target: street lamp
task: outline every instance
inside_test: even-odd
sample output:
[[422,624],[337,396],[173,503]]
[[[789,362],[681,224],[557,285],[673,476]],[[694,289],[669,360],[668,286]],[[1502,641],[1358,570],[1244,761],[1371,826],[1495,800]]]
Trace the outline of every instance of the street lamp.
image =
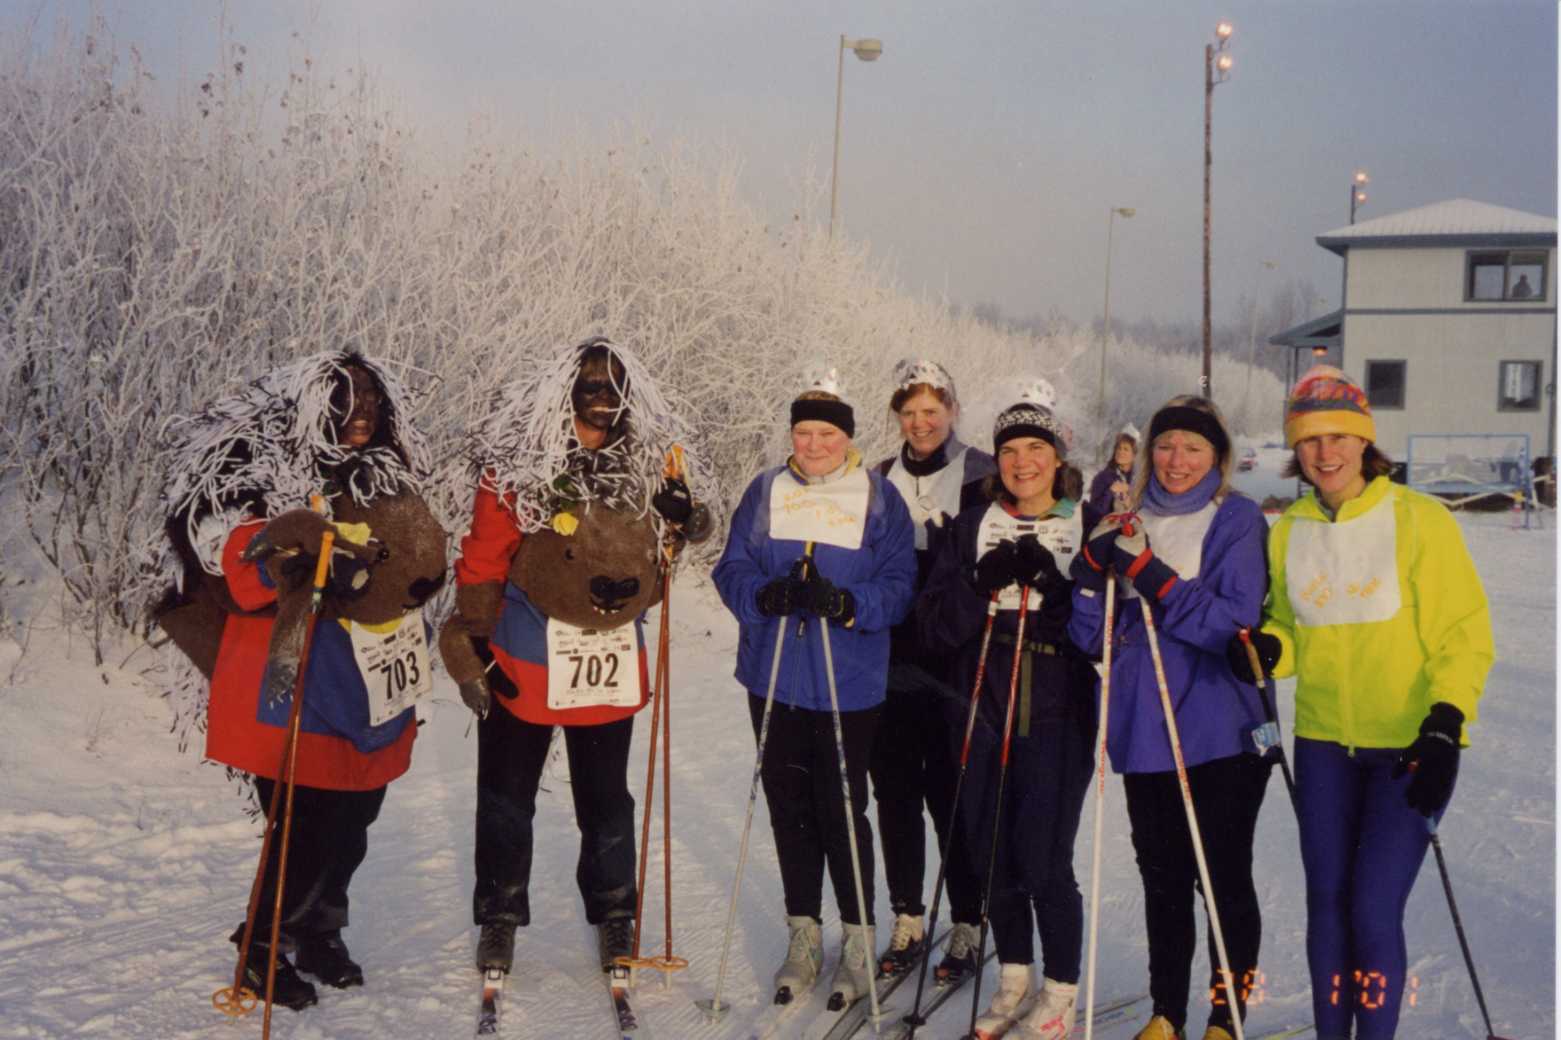
[[1212,100],[1215,86],[1227,79],[1233,63],[1232,57],[1225,49],[1234,29],[1230,22],[1220,21],[1215,30],[1216,41],[1205,45],[1205,111],[1203,201],[1203,260],[1202,373],[1200,381],[1200,394],[1211,398],[1212,338],[1210,278],[1212,130]]
[[850,40],[843,33],[840,37],[837,70],[837,84],[836,113],[831,181],[831,199],[829,237],[833,238],[836,220],[838,169],[841,133],[844,54],[849,47],[861,61],[873,62],[882,54],[882,42],[873,38]]
[[1135,216],[1137,209],[1130,207],[1111,207],[1108,213],[1108,242],[1106,254],[1105,277],[1105,290],[1103,312],[1103,325],[1098,406],[1099,419],[1104,424],[1106,417],[1106,360],[1110,334],[1110,282],[1112,247],[1112,234],[1114,218],[1119,215],[1126,219]]
[[1350,213],[1349,222],[1352,226],[1355,222],[1357,207],[1364,204],[1367,200],[1367,196],[1363,189],[1370,179],[1365,170],[1357,170],[1353,175],[1350,187]]

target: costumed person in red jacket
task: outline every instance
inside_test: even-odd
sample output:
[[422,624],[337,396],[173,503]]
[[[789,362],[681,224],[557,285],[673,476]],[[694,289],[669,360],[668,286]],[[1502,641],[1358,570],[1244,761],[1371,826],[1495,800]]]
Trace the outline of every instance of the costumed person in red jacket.
[[[300,665],[306,670],[275,990],[276,1003],[296,1009],[315,1003],[317,994],[283,954],[296,951],[297,968],[338,989],[363,984],[363,973],[341,939],[348,920],[348,886],[367,851],[367,831],[381,809],[388,783],[407,770],[416,728],[413,702],[430,689],[428,638],[420,605],[443,585],[445,535],[418,490],[429,469],[427,449],[405,420],[406,392],[382,364],[351,353],[323,353],[279,369],[196,415],[172,420],[168,426],[169,508],[164,562],[178,577],[153,614],[209,685],[205,757],[251,776],[262,805],[269,805],[282,775],[287,731]],[[333,522],[338,534],[326,591],[306,664],[300,659],[320,538]],[[246,986],[264,993],[271,931],[264,917],[257,921],[246,964]],[[268,915],[275,901],[282,820],[279,812],[257,904]],[[305,508],[314,498],[324,513]]]
[[480,930],[476,966],[510,971],[516,928],[528,924],[536,793],[556,725],[562,728],[581,843],[575,875],[589,923],[597,927],[603,971],[631,950],[636,899],[634,805],[626,779],[634,716],[648,701],[646,654],[639,616],[660,596],[656,568],[663,539],[700,541],[709,534],[710,515],[689,490],[698,473],[668,478],[663,472],[670,449],[692,437],[638,357],[598,336],[566,351],[498,391],[492,411],[474,434],[469,460],[476,504],[456,565],[457,612],[441,636],[441,654],[465,701],[479,717],[474,919]]

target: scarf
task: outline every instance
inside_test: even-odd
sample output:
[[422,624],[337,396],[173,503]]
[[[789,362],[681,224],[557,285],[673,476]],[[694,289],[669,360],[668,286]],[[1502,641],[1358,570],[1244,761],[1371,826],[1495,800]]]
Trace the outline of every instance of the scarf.
[[1214,497],[1222,482],[1222,474],[1216,466],[1210,470],[1195,486],[1180,494],[1172,494],[1159,482],[1157,474],[1151,473],[1143,498],[1143,511],[1165,516],[1188,515],[1205,507]]

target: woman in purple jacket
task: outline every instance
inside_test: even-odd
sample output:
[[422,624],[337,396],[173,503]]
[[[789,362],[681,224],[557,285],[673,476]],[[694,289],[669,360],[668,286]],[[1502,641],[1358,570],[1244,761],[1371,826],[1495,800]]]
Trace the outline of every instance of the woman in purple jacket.
[[[1187,1015],[1192,961],[1196,946],[1195,906],[1198,872],[1139,600],[1151,608],[1220,921],[1242,1007],[1256,969],[1262,923],[1251,871],[1255,826],[1271,767],[1249,737],[1264,718],[1255,688],[1236,681],[1225,661],[1225,646],[1234,632],[1258,621],[1267,586],[1266,522],[1257,504],[1229,487],[1230,438],[1215,406],[1201,397],[1176,397],[1156,412],[1148,430],[1149,462],[1136,477],[1131,500],[1139,521],[1128,535],[1118,515],[1101,521],[1072,567],[1076,582],[1069,636],[1078,647],[1099,653],[1103,634],[1105,581],[1113,567],[1119,584],[1107,728],[1108,753],[1114,770],[1123,775],[1132,839],[1144,887],[1153,1017],[1134,1040],[1181,1040]],[[1210,936],[1211,1010],[1203,1040],[1229,1040],[1234,1031]]]

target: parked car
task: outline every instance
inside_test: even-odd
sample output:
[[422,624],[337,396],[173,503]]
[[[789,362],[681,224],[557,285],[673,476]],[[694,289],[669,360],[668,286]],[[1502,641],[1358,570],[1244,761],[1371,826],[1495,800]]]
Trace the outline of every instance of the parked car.
[[1250,471],[1256,468],[1257,454],[1255,449],[1248,447],[1242,450],[1238,458],[1237,469],[1242,472]]

